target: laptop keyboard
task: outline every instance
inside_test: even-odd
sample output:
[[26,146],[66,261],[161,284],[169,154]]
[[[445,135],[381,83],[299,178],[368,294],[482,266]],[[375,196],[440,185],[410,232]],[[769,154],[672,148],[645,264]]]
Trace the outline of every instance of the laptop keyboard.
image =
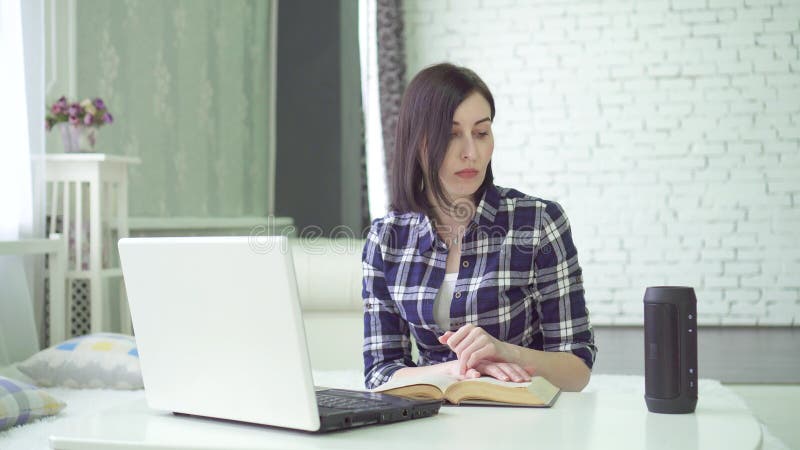
[[369,399],[349,397],[320,393],[316,394],[318,405],[322,407],[341,409],[360,409],[386,406],[390,406],[390,403],[374,399]]

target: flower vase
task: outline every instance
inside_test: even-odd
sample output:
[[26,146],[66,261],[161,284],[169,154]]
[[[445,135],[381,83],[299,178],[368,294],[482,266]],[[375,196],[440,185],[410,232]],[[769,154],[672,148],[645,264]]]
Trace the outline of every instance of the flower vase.
[[62,123],[61,128],[62,141],[65,153],[95,152],[96,134],[96,127],[91,127]]

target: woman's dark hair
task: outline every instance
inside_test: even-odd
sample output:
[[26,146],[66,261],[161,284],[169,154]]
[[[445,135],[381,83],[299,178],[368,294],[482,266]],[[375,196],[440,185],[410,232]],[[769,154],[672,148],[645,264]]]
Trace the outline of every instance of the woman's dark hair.
[[[406,88],[402,99],[396,132],[395,146],[390,167],[390,208],[397,212],[429,212],[432,206],[421,188],[424,176],[420,159],[425,157],[429,175],[424,181],[424,186],[431,190],[435,198],[443,205],[451,205],[444,192],[438,174],[449,144],[454,112],[465,99],[475,91],[483,96],[490,105],[492,121],[495,115],[494,99],[486,84],[470,69],[447,63],[442,63],[425,68],[416,75]],[[494,182],[490,162],[484,180],[475,195],[478,200],[486,188]],[[427,152],[420,151],[424,146]]]

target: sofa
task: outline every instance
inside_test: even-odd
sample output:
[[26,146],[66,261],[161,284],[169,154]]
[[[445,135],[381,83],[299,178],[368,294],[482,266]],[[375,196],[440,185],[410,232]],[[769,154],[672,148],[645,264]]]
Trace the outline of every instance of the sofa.
[[312,367],[319,370],[364,369],[361,350],[363,334],[361,259],[364,241],[353,239],[321,239],[310,240],[290,239],[291,246]]

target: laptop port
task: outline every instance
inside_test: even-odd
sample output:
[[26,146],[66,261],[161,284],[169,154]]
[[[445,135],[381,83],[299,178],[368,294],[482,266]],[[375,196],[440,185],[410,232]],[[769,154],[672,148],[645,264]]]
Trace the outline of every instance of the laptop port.
[[407,409],[403,409],[402,414],[403,417],[407,417],[409,414],[409,413]]
[[352,426],[352,418],[348,416],[344,418],[344,425],[345,427],[349,427]]

